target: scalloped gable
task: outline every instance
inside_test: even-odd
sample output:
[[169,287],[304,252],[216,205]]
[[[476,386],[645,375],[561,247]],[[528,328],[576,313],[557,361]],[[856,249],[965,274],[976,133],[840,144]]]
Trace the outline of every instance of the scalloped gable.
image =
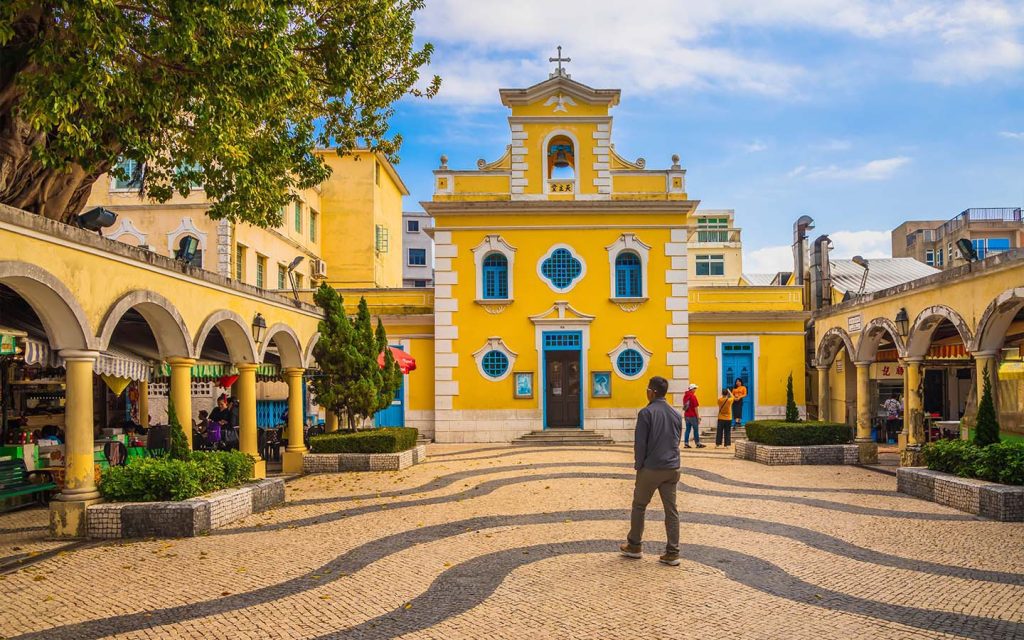
[[536,103],[557,94],[567,95],[588,104],[597,105],[605,105],[609,108],[618,105],[620,97],[620,89],[595,89],[564,76],[555,75],[551,78],[524,89],[503,88],[498,90],[503,105],[509,107],[522,106]]

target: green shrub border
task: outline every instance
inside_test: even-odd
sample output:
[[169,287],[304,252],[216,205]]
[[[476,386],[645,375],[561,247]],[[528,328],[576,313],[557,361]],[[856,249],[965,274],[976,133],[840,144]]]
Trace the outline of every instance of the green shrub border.
[[849,444],[852,439],[852,430],[850,426],[842,423],[812,422],[789,422],[778,420],[759,420],[746,423],[746,435],[749,441],[772,446],[804,446]]
[[103,471],[98,488],[104,499],[114,502],[182,501],[218,490],[240,485],[253,478],[255,460],[250,455],[235,451],[191,452],[189,460],[181,460],[164,457],[130,459],[125,466],[113,466]]
[[929,469],[953,474],[962,477],[979,479],[1009,485],[1024,485],[1024,442],[1014,441],[999,442],[982,447],[970,441],[958,440],[941,440],[924,445],[922,451],[925,463]]
[[342,433],[332,433],[315,436],[310,439],[310,451],[315,454],[357,453],[364,454],[384,454],[401,452],[415,447],[418,435],[418,430],[414,428],[402,427],[386,427],[362,431]]

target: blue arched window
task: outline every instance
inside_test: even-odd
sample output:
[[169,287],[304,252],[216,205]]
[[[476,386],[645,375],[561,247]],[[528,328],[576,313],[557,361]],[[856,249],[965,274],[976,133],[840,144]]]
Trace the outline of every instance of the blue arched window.
[[634,349],[626,349],[619,353],[616,361],[616,365],[620,373],[625,376],[630,377],[638,375],[643,370],[644,364],[644,360],[642,354],[638,351]]
[[485,374],[492,378],[499,378],[506,372],[509,366],[509,361],[504,352],[493,350],[484,354],[481,363],[482,368]]
[[508,299],[508,262],[506,257],[499,253],[491,253],[485,257],[482,268],[483,286],[483,299]]
[[642,285],[641,262],[639,256],[632,252],[622,252],[615,259],[615,296],[622,298],[638,298],[642,296]]

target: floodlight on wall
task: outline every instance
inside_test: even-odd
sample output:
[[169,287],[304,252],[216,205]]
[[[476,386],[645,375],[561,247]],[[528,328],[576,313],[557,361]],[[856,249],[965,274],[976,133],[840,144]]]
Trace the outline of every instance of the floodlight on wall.
[[857,295],[860,296],[865,293],[869,271],[869,265],[868,260],[859,255],[855,255],[852,259],[854,263],[860,266],[864,269],[859,289]]
[[180,261],[187,264],[191,263],[197,253],[199,246],[199,240],[195,237],[187,234],[180,239],[175,258]]
[[267,327],[267,324],[265,319],[261,313],[257,312],[252,323],[252,334],[256,344],[262,344]]
[[117,213],[101,207],[96,207],[81,214],[76,217],[76,222],[78,226],[84,229],[101,233],[102,229],[112,226],[117,221]]
[[294,273],[294,271],[305,258],[306,257],[301,255],[294,258],[287,268],[287,271],[293,292],[294,300],[297,307],[300,303],[298,289]]
[[909,317],[905,307],[901,307],[895,317],[895,324],[899,333],[902,338],[906,338],[909,330]]
[[955,243],[961,255],[968,262],[976,262],[979,258],[978,254],[971,240],[964,238],[960,238]]

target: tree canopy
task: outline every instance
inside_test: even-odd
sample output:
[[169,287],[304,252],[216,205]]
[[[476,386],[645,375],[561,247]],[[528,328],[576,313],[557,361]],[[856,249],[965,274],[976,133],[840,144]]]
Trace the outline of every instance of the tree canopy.
[[433,47],[414,44],[414,15],[424,0],[161,0],[139,1],[9,0],[0,3],[0,202],[65,222],[82,210],[95,179],[109,171],[127,180],[117,161],[122,157],[144,167],[138,189],[160,202],[201,183],[211,203],[210,217],[273,227],[280,223],[280,208],[289,201],[289,190],[313,187],[329,177],[329,169],[313,149],[335,147],[340,153],[360,147],[378,150],[394,161],[402,138],[387,129],[394,103],[405,95],[432,97],[439,88],[439,77],[420,83],[420,68],[429,63]]

